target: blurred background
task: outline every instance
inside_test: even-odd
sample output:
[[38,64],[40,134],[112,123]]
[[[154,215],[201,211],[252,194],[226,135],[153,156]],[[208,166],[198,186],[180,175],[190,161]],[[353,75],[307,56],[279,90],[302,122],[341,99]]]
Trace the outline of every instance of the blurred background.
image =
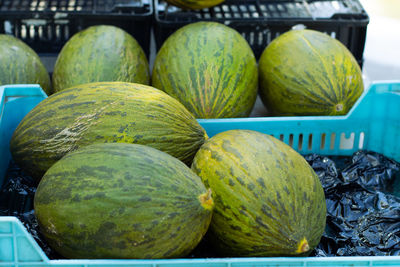
[[400,80],[400,0],[359,0],[370,17],[370,21],[367,28],[367,35],[364,53],[364,60],[363,71],[367,81],[371,82],[377,80]]

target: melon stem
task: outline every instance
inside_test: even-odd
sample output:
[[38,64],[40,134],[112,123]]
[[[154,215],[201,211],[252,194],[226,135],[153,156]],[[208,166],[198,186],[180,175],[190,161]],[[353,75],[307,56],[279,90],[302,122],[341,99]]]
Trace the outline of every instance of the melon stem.
[[211,188],[209,188],[206,193],[201,194],[199,197],[200,202],[203,208],[205,208],[207,210],[212,210],[214,205],[214,204],[211,194],[212,196],[212,193]]
[[310,248],[308,242],[306,238],[304,237],[298,244],[297,250],[296,252],[300,254],[309,251]]
[[335,107],[335,111],[338,112],[339,112],[343,111],[344,107],[343,108],[343,104],[337,104]]

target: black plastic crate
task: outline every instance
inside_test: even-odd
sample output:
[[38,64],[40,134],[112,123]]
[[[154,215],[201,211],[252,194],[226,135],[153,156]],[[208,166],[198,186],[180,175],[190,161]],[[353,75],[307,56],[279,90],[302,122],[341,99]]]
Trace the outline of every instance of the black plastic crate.
[[58,53],[69,38],[74,34],[90,26],[102,24],[113,25],[122,28],[133,36],[143,48],[147,55],[149,55],[150,39],[151,28],[153,19],[153,4],[152,0],[0,0],[0,33],[6,33],[11,34],[21,39],[38,53]]
[[155,36],[157,50],[159,49],[167,37],[179,28],[187,24],[200,21],[213,21],[223,23],[235,29],[242,34],[249,43],[258,59],[265,48],[274,38],[287,31],[297,24],[303,24],[307,28],[324,32],[341,41],[353,54],[361,66],[362,65],[367,26],[370,18],[358,0],[239,0],[228,0],[217,6],[196,11],[185,10],[169,5],[163,0],[154,0],[154,14],[155,20],[154,24]]

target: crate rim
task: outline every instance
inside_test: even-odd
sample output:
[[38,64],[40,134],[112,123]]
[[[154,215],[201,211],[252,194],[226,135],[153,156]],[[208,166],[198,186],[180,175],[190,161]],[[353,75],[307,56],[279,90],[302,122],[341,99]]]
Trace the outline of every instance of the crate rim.
[[[302,266],[314,266],[319,263],[323,265],[329,263],[329,266],[337,266],[331,263],[339,263],[341,267],[348,266],[374,266],[380,263],[385,264],[385,266],[400,266],[400,256],[340,256],[334,257],[330,256],[326,257],[246,257],[192,258],[156,259],[53,259],[49,259],[34,239],[27,231],[20,220],[14,216],[0,216],[0,223],[12,223],[14,228],[22,233],[29,241],[41,258],[40,261],[26,262],[28,264],[32,264],[39,263],[49,265],[69,266],[74,265],[94,266],[95,265],[115,265],[120,266],[150,265],[162,267],[163,265],[170,266],[173,264],[178,267],[181,264],[195,264],[203,266],[213,266],[209,264],[226,264],[227,267],[233,264],[265,264],[262,266],[279,266],[280,263],[287,264],[294,264],[302,262]],[[17,262],[18,265],[23,266],[24,263]],[[357,263],[361,265],[354,265]],[[2,266],[1,261],[0,266]]]
[[[100,11],[93,9],[90,11],[81,11],[71,10],[73,11],[65,10],[57,10],[53,11],[46,8],[42,10],[0,10],[0,15],[4,18],[15,18],[15,16],[27,17],[34,16],[52,16],[61,14],[74,15],[78,16],[82,15],[89,16],[100,16],[104,15],[125,16],[151,15],[153,14],[154,8],[153,9],[154,4],[153,0],[149,0],[142,6],[148,6],[148,12],[134,13],[135,12],[127,13],[115,11]],[[132,6],[131,9],[133,10],[141,7]]]
[[[35,20],[43,20],[50,19],[59,20],[63,20],[76,17],[89,17],[87,18],[93,17],[93,18],[105,16],[110,17],[130,19],[133,17],[144,16],[153,16],[153,9],[151,9],[147,12],[141,13],[109,13],[105,12],[99,13],[81,12],[83,13],[60,12],[56,12],[52,13],[48,12],[43,12],[35,11],[31,13],[25,13],[17,11],[15,12],[6,12],[4,13],[0,12],[1,17],[2,16],[1,20],[29,19]],[[62,14],[66,15],[59,18],[55,18],[54,16]],[[41,17],[37,17],[39,13]]]
[[[332,17],[328,18],[320,18],[316,17],[314,18],[306,17],[302,18],[296,17],[289,17],[253,18],[255,17],[247,18],[206,18],[196,19],[196,21],[208,21],[223,22],[228,20],[230,23],[251,22],[259,23],[282,22],[282,20],[294,21],[303,22],[314,22],[312,23],[325,22],[331,24],[333,23],[348,24],[349,22],[354,23],[359,23],[355,26],[368,26],[370,19],[368,14],[362,6],[362,13],[335,13]],[[153,0],[154,18],[156,22],[168,24],[169,23],[173,24],[192,23],[189,21],[169,21],[169,20],[160,18],[160,13],[158,7],[161,0]],[[291,1],[285,0],[275,0],[274,3],[287,2]],[[295,1],[299,3],[305,2],[302,0]],[[321,0],[326,2],[333,1],[331,0]],[[319,1],[317,0],[307,0],[313,2]],[[194,10],[193,13],[199,12],[199,10]],[[350,17],[346,19],[341,16]],[[259,3],[259,0],[255,0],[255,2]],[[360,1],[354,0],[358,2]]]
[[[201,20],[190,22],[192,21],[174,21],[160,20],[156,22],[158,23],[166,25],[180,25],[199,22],[215,22],[224,24],[229,26],[230,24],[241,25],[239,24],[257,23],[257,26],[270,25],[283,25],[288,24],[289,27],[294,23],[298,24],[307,23],[312,23],[315,25],[319,25],[323,26],[328,25],[332,25],[336,27],[344,25],[349,26],[349,22],[354,22],[354,20],[338,19],[333,21],[328,18],[319,19],[315,20],[311,18],[306,18],[302,19],[296,18],[285,18],[285,21],[279,18],[272,18],[264,19],[257,21],[251,18],[241,18],[240,20],[236,20],[233,18],[226,19],[222,18],[202,18]],[[368,25],[370,21],[368,17],[362,20],[357,21],[357,25],[352,25],[349,27],[364,27]],[[157,15],[155,15],[155,19],[157,20]]]

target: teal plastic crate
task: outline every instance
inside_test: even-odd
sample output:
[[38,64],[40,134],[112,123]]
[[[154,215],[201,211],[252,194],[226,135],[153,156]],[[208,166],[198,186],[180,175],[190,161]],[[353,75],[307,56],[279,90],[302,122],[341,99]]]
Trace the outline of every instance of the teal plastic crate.
[[[350,155],[360,149],[375,151],[400,162],[400,81],[373,83],[357,102],[346,116],[292,117],[272,117],[237,119],[203,119],[199,121],[206,130],[210,137],[220,132],[232,129],[250,129],[273,135],[291,146],[302,154],[318,153],[324,155]],[[238,267],[307,266],[311,267],[324,266],[400,266],[400,256],[328,257],[281,257],[259,258],[216,258],[194,259],[142,260],[50,260],[17,218],[2,216],[0,220],[0,266],[66,266],[70,267],[105,266],[178,267]],[[38,103],[47,97],[38,85],[0,86],[0,134],[0,182],[4,181],[4,175],[10,159],[9,147],[8,143],[15,128],[21,119]]]
[[[0,159],[0,187],[2,186],[4,178],[11,156],[9,150],[9,142],[15,129],[24,116],[41,101],[47,96],[39,85],[12,85],[8,86],[0,86]],[[1,252],[1,245],[0,250]]]

